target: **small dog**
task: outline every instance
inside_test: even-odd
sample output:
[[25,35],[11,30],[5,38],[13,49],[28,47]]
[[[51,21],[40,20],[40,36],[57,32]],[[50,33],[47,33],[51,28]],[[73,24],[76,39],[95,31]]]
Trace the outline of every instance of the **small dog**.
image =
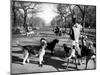
[[70,55],[68,58],[68,59],[75,58],[76,57],[76,53],[75,46],[73,46],[71,50]]
[[36,33],[33,31],[29,31],[31,32],[27,32],[26,35],[27,36],[31,36]]
[[47,47],[45,48],[51,50],[51,55],[55,54],[54,53],[54,49],[56,45],[59,41],[58,39],[55,39],[51,42],[47,42]]

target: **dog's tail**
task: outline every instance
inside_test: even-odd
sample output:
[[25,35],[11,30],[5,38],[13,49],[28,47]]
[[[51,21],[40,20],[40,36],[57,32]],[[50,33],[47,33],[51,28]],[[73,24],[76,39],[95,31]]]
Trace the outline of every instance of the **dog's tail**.
[[16,42],[17,47],[20,47],[23,54],[24,50],[24,46],[19,43],[21,42],[17,41]]

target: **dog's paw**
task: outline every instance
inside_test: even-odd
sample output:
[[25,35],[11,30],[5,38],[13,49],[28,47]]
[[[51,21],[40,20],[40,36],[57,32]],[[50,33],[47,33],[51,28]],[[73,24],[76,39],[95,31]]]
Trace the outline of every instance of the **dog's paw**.
[[82,62],[79,62],[76,64],[82,66]]
[[54,53],[51,53],[52,56],[54,56]]
[[23,62],[22,65],[25,65],[27,63]]
[[39,54],[35,54],[36,57],[39,57]]
[[43,67],[43,64],[39,64],[39,67]]
[[30,62],[28,58],[27,61],[28,64]]
[[90,59],[93,59],[97,57],[94,55],[90,57],[92,58]]

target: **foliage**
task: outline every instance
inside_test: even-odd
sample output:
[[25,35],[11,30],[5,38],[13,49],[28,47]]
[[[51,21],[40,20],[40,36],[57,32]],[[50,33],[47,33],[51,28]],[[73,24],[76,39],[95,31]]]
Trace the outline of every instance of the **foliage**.
[[[84,26],[82,27],[89,28],[96,28],[96,6],[81,5],[67,4],[57,4],[57,11],[55,11],[58,15],[59,13],[59,15],[53,18],[50,24],[51,24],[52,27],[58,26],[64,28],[69,28],[73,25],[74,21],[74,18],[76,18],[77,22],[79,22]],[[34,3],[35,2],[30,2],[16,1],[12,1],[11,4],[11,16],[12,16],[11,18],[12,28],[22,27],[23,25],[24,30],[27,31],[28,31],[27,27],[29,26],[27,25],[31,25],[32,28],[39,26],[43,26],[45,25],[44,20],[38,17],[36,17],[36,15],[38,12],[42,12],[41,11],[38,6],[38,5],[42,3],[38,3],[36,2]]]
[[56,21],[56,25],[64,27],[71,27],[72,26],[74,22],[73,21],[75,17],[76,19],[76,21],[82,24],[84,28],[85,27],[96,28],[96,7],[94,6],[83,5],[79,5],[65,4],[58,4],[58,8],[56,9],[58,9],[57,13],[58,13],[60,18],[58,20],[58,16],[57,18],[56,16],[52,23],[54,23],[54,21]]

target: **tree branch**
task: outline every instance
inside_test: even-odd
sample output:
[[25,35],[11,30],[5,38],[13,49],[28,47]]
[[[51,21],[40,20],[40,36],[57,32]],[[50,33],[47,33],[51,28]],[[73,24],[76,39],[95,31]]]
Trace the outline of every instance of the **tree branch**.
[[82,14],[82,16],[83,18],[85,14],[83,13],[85,13],[83,9],[82,11],[82,8],[78,5],[76,5],[80,10]]

